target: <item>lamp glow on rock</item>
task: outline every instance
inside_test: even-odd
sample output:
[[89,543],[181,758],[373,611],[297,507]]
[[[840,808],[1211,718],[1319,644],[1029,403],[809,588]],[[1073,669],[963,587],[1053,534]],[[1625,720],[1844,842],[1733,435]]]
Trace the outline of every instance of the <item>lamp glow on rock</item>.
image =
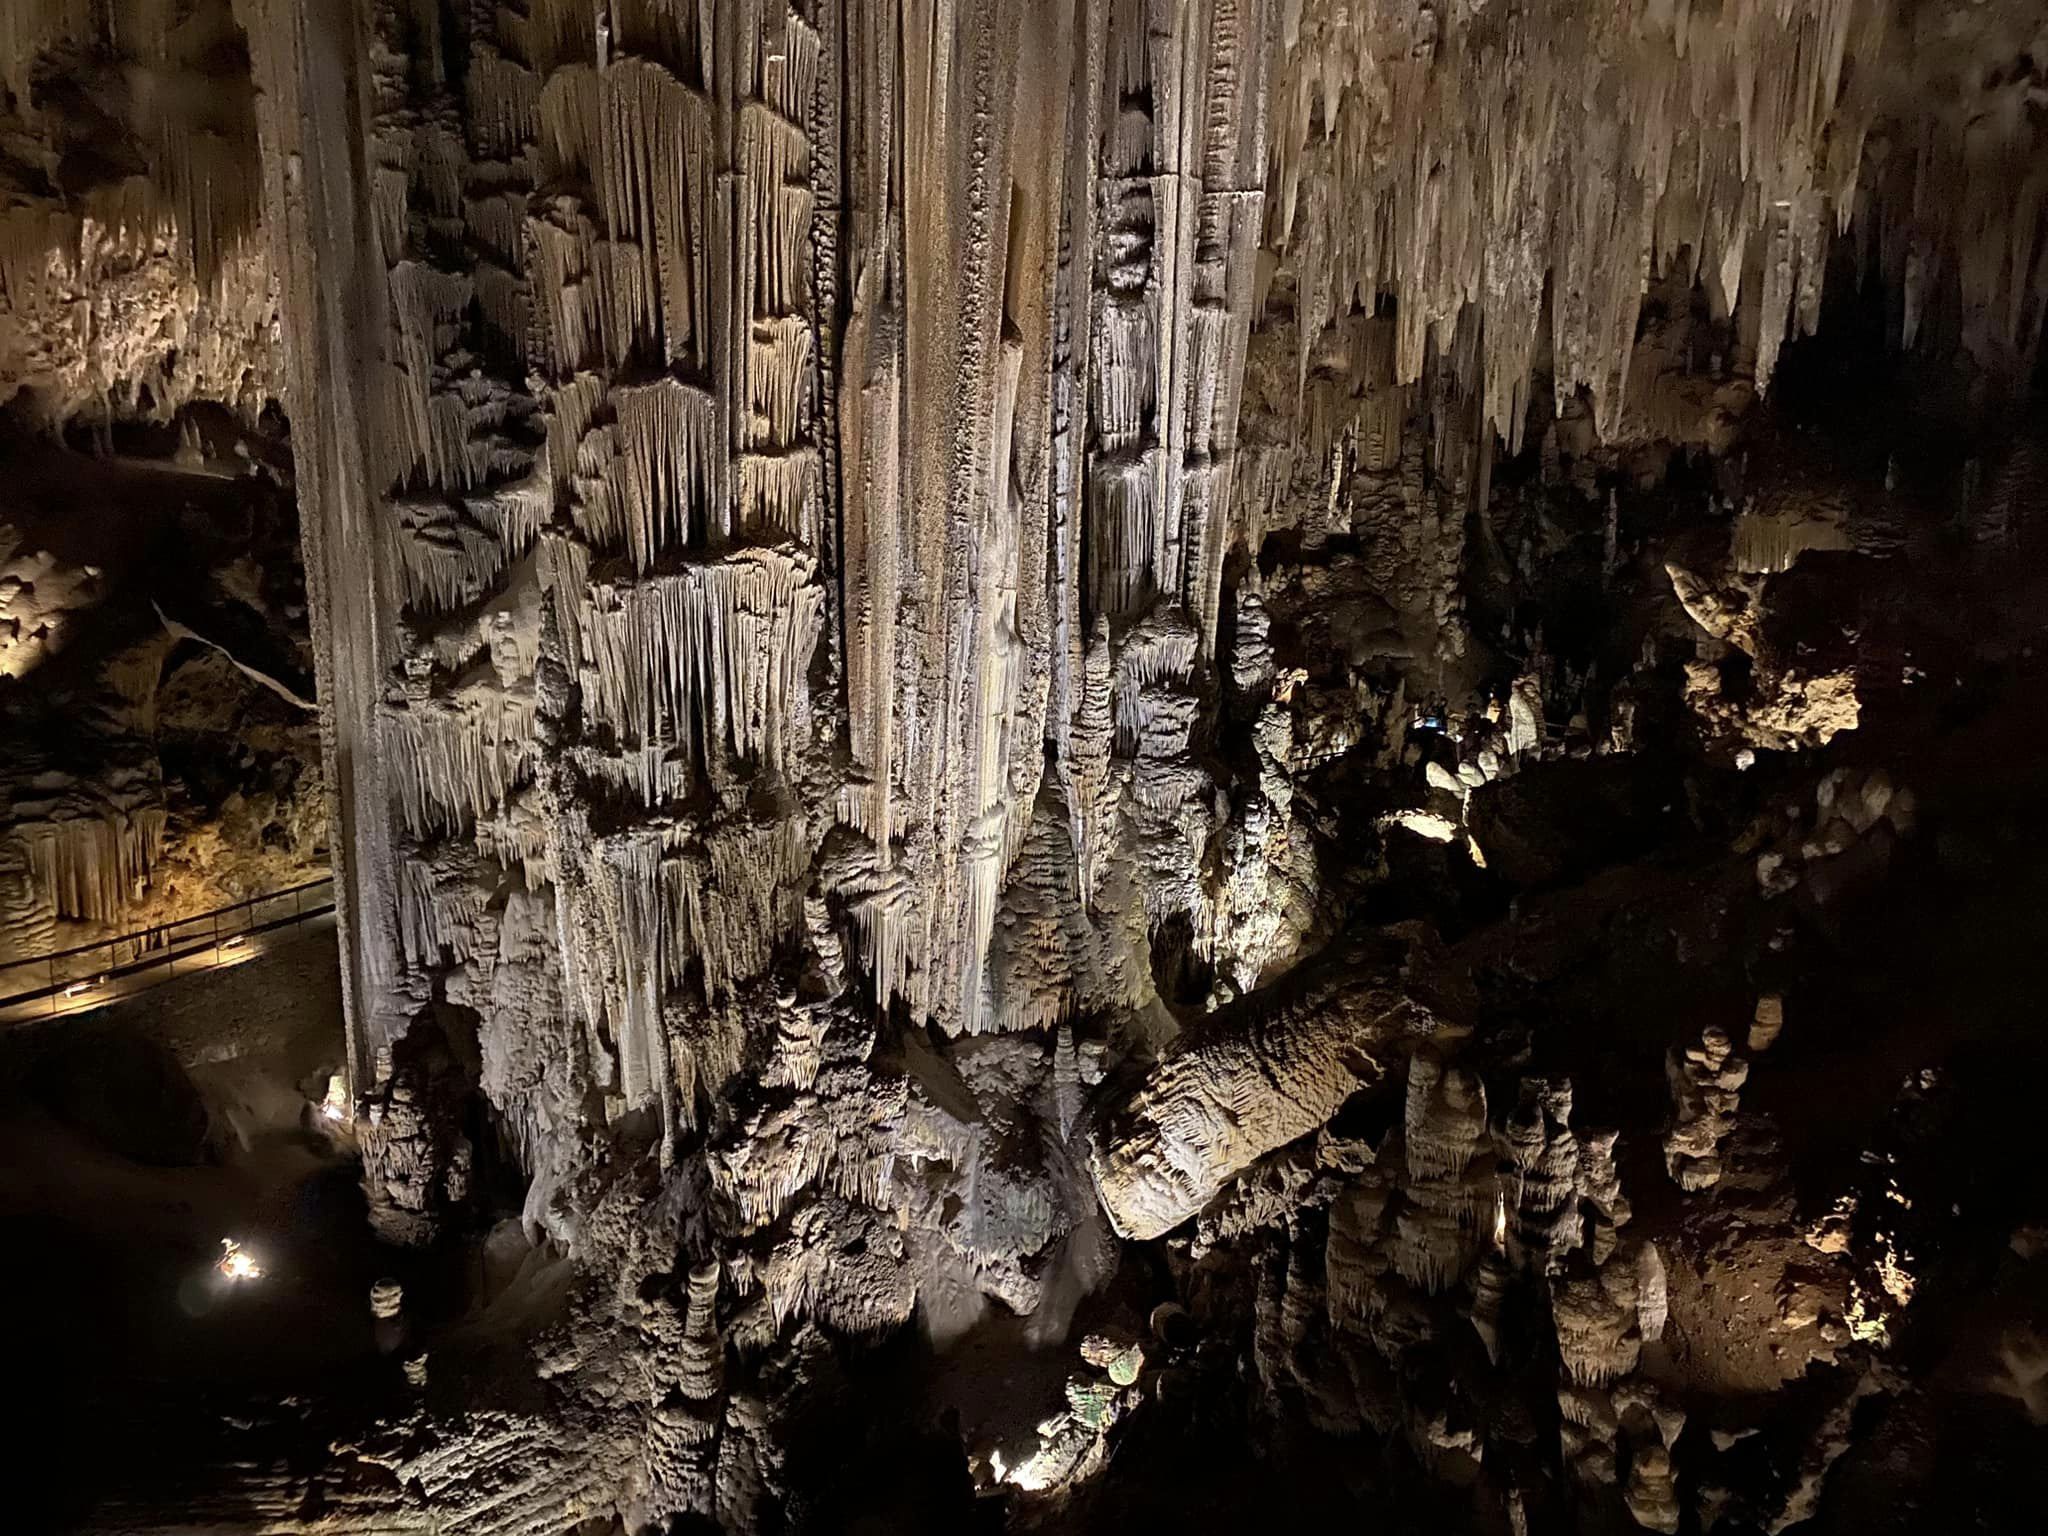
[[215,1266],[218,1272],[231,1283],[240,1283],[263,1278],[264,1270],[239,1242],[231,1238],[223,1238],[221,1242],[223,1251]]

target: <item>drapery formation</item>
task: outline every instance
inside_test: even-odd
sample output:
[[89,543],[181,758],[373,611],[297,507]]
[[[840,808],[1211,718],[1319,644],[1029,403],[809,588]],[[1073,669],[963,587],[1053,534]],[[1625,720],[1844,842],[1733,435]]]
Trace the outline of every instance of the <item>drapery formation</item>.
[[[274,178],[272,233],[355,214],[282,250],[303,451],[353,453],[359,467],[306,476],[310,551],[327,545],[321,623],[352,860],[353,1029],[358,1084],[455,967],[491,953],[510,889],[552,892],[578,1073],[622,1114],[656,1108],[673,1137],[736,1059],[705,1044],[708,1015],[767,975],[818,972],[818,939],[872,997],[956,1033],[998,1029],[1145,992],[1081,924],[1053,930],[1083,982],[1048,1011],[1017,978],[1055,958],[995,936],[1035,880],[1101,898],[1131,769],[1112,765],[1110,679],[1132,757],[1151,756],[1144,814],[1194,862],[1203,778],[1187,770],[1188,682],[1213,645],[1232,482],[1237,393],[1256,282],[1273,18],[1265,5],[1006,4],[968,16],[947,5],[572,5],[543,2],[432,15],[393,5],[291,17],[250,10],[266,127],[332,179],[320,192]],[[349,338],[301,329],[322,304],[358,310]],[[333,65],[310,56],[321,33],[357,43]],[[1067,846],[1019,861],[1034,826]]]
[[[2038,346],[2048,251],[2028,98],[2037,19],[2021,4],[1982,5],[1961,22],[1868,0],[1583,8],[1266,0],[1097,0],[963,7],[941,0],[534,0],[101,7],[53,1],[13,9],[0,48],[16,107],[33,115],[38,60],[111,47],[142,90],[131,114],[145,172],[65,203],[17,197],[5,216],[1,332],[57,419],[151,376],[151,412],[206,394],[256,408],[269,374],[233,365],[219,337],[274,323],[294,426],[335,789],[357,1078],[437,992],[459,914],[499,913],[510,885],[551,896],[585,1070],[625,1110],[662,1104],[670,1133],[691,1122],[689,1019],[752,978],[819,968],[815,935],[830,934],[832,982],[960,1034],[1146,1000],[1142,932],[1181,921],[1210,946],[1227,907],[1202,865],[1217,824],[1199,751],[1230,549],[1256,548],[1275,495],[1335,454],[1393,469],[1409,386],[1430,373],[1434,453],[1407,502],[1486,494],[1460,433],[1518,446],[1534,382],[1585,395],[1602,434],[1626,433],[1638,315],[1651,276],[1697,278],[1740,340],[1715,367],[1766,388],[1783,338],[1816,322],[1832,233],[1846,227],[1897,288],[1904,341],[1936,328],[2008,367]],[[1249,335],[1277,312],[1292,322],[1303,435],[1239,454]],[[153,364],[67,304],[147,271],[190,294],[177,343]],[[198,113],[175,83],[222,68],[237,21],[252,80]],[[1309,358],[1334,333],[1351,356],[1358,407],[1333,411]],[[1030,926],[1055,886],[1089,921]],[[1961,218],[1937,216],[1932,187],[1957,187]],[[743,946],[704,937],[763,923]],[[1436,605],[1455,627],[1454,570]]]

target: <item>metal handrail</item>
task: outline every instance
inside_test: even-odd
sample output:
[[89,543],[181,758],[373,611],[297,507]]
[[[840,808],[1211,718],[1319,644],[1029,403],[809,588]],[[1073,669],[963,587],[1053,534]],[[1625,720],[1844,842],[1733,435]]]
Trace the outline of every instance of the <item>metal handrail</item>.
[[[261,893],[222,907],[49,954],[0,963],[0,979],[12,972],[38,968],[46,979],[42,984],[9,993],[0,981],[0,1011],[47,998],[51,1017],[65,1010],[65,999],[97,990],[104,983],[166,966],[172,977],[179,962],[213,950],[211,966],[219,967],[227,950],[237,948],[249,936],[275,931],[334,911],[332,874],[299,884]],[[290,899],[291,911],[259,923],[258,909]],[[103,956],[105,965],[77,965],[71,962]],[[308,894],[326,889],[326,901],[307,901]],[[124,965],[120,953],[127,946],[131,958]]]
[[215,918],[222,914],[237,911],[258,903],[296,895],[323,886],[332,886],[333,878],[331,873],[300,884],[262,893],[213,909],[102,940],[16,961],[0,962],[0,971],[26,965],[58,960],[104,948],[111,944],[124,942]]

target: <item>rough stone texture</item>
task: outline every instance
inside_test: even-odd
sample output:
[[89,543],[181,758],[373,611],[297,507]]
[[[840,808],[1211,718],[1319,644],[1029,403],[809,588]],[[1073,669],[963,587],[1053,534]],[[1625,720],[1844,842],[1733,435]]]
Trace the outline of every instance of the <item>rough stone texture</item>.
[[[1154,1238],[1186,1221],[1231,1179],[1263,1155],[1319,1128],[1355,1093],[1386,1075],[1385,1061],[1447,1027],[1407,986],[1412,957],[1345,956],[1215,1015],[1173,1042],[1149,1077],[1098,1132],[1090,1161],[1097,1193],[1117,1230],[1128,1238]],[[1459,1171],[1464,1161],[1448,1149],[1439,1156],[1446,1171]],[[1417,1112],[1423,1125],[1437,1124],[1433,1104]],[[1459,1133],[1472,1131],[1462,1115],[1451,1112]],[[1484,1096],[1473,1105],[1483,1135]],[[1411,1168],[1417,1156],[1411,1133]]]
[[[208,415],[170,460],[124,456],[95,460],[44,444],[11,441],[0,447],[9,490],[0,518],[0,961],[22,959],[182,919],[314,879],[324,871],[327,830],[323,770],[309,701],[312,672],[288,483],[272,464],[280,449],[271,433]],[[18,969],[0,978],[0,995],[11,995],[44,979]]]
[[[379,1412],[331,1427],[326,1458],[239,1458],[243,1491],[192,1500],[192,1523],[503,1532],[802,1524],[821,1480],[798,1464],[846,1364],[919,1319],[936,1345],[968,1347],[1007,1324],[1042,1349],[1141,1270],[1181,1288],[1215,1346],[1137,1375],[1065,1374],[1005,1488],[1063,1499],[1182,1371],[1259,1384],[1260,1420],[1384,1438],[1518,1528],[1583,1494],[1657,1531],[1683,1525],[1681,1409],[1661,1396],[1670,1227],[1773,1192],[1725,1023],[1686,1015],[1665,1157],[1689,1209],[1637,1228],[1624,1133],[1573,1124],[1575,1099],[1654,1137],[1660,1093],[1625,1097],[1649,993],[1553,1018],[1543,988],[1651,954],[1768,969],[1775,902],[1838,912],[1912,827],[1914,799],[1886,769],[1799,775],[1895,699],[1911,666],[1861,576],[1892,549],[2018,548],[2035,520],[2025,453],[1971,469],[1947,529],[1840,473],[1744,465],[1744,433],[1819,321],[1829,256],[1856,254],[1898,300],[1887,335],[1972,364],[1987,397],[2026,378],[2042,320],[2039,16],[2030,6],[1420,4],[1323,0],[716,0],[249,0],[138,4],[9,13],[0,377],[46,431],[281,403],[289,416],[337,893],[350,1105],[373,1227],[391,1242],[432,1249],[520,1185],[517,1229],[559,1282]],[[149,767],[105,747],[89,793],[33,762],[0,809],[37,831],[0,842],[0,929],[42,944],[65,906],[107,917],[163,849]],[[0,548],[0,636],[16,669],[59,655],[93,578],[20,542]],[[1740,880],[1630,900],[1652,850],[1711,843],[1761,755],[1780,799],[1732,842]],[[67,179],[65,92],[113,73],[148,82],[120,112],[121,173]],[[186,613],[166,633],[206,653],[168,702],[199,723],[212,677],[266,671]],[[1832,1409],[1778,1512],[1811,1506],[1848,1423]],[[1597,923],[1519,911],[1609,865]],[[1392,920],[1420,910],[1458,923],[1458,950]],[[1640,796],[1579,794],[1614,759]],[[154,110],[213,96],[206,121]]]

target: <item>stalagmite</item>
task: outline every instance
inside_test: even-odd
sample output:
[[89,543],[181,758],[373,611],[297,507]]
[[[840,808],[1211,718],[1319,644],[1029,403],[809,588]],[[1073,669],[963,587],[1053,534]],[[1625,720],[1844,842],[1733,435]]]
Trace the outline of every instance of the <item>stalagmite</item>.
[[1758,997],[1748,1035],[1747,1048],[1752,1055],[1767,1051],[1776,1041],[1782,1032],[1784,1020],[1783,997],[1773,992]]
[[1089,1160],[1098,1195],[1120,1234],[1139,1239],[1161,1235],[1195,1213],[1226,1181],[1258,1157],[1327,1121],[1352,1093],[1382,1077],[1387,1055],[1446,1027],[1426,1003],[1402,989],[1395,957],[1368,954],[1349,964],[1329,964],[1216,1015],[1176,1040],[1139,1090],[1098,1130]]
[[1535,1267],[1553,1272],[1584,1238],[1578,1181],[1582,1166],[1581,1142],[1570,1127],[1572,1088],[1569,1080],[1524,1079],[1520,1100],[1498,1137],[1510,1177],[1510,1250]]
[[1422,1047],[1409,1060],[1403,1143],[1407,1176],[1393,1220],[1392,1261],[1397,1273],[1429,1292],[1444,1290],[1459,1278],[1482,1241],[1482,1224],[1495,1201],[1496,1179],[1487,1140],[1488,1114],[1483,1084],[1466,1069],[1444,1066],[1430,1047]]
[[[1894,588],[1806,602],[1829,578],[1875,564],[1954,585],[2029,554],[2039,447],[1990,440],[2037,364],[2048,280],[2039,6],[1687,0],[476,0],[0,0],[0,404],[40,456],[96,487],[149,471],[297,496],[305,588],[283,597],[314,657],[347,1033],[343,1092],[373,1230],[392,1243],[533,1245],[481,1314],[533,1376],[485,1380],[468,1337],[427,1355],[377,1316],[415,1392],[374,1432],[257,1473],[248,1512],[198,1523],[476,1531],[857,1525],[874,1512],[809,1485],[838,1429],[823,1408],[881,1390],[845,1346],[919,1325],[956,1364],[1098,1328],[1038,1423],[973,1453],[1025,1519],[1112,1463],[1125,1419],[1182,1395],[1256,1392],[1248,1425],[1361,1437],[1459,1483],[1482,1520],[1557,1525],[1550,1429],[1599,1519],[1680,1528],[1681,1412],[1645,1376],[1710,1384],[1696,1275],[1730,1201],[1629,1201],[1618,1133],[1574,1123],[1575,1103],[1639,1123],[1639,1073],[1614,955],[1704,998],[1772,984],[1856,849],[1886,851],[1916,813],[1891,771],[1808,767],[1804,755],[1952,686],[1968,729],[1970,624],[1921,640]],[[134,771],[97,743],[93,772],[26,750],[0,765],[0,958],[37,953],[158,899],[206,757],[181,741]],[[0,701],[53,737],[103,707],[79,681],[120,583],[11,521],[0,532]],[[1718,1026],[1670,1056],[1666,1170],[1688,1192],[1718,1182],[1746,1066]],[[1807,419],[1877,411],[1892,372],[1970,426],[1950,457],[1924,419],[1838,473]],[[106,665],[125,731],[149,738],[173,644],[235,631],[190,620]],[[2026,678],[2025,592],[2002,591],[1981,671]],[[1828,282],[1884,367],[1811,349]],[[1682,825],[1701,900],[1660,899]],[[1779,993],[1757,998],[1746,1051],[1770,1050],[1784,1022]],[[1137,1362],[1128,1322],[1157,1306],[1180,1321]],[[1457,950],[1381,922],[1420,911],[1459,931]],[[1940,870],[1973,856],[1944,816]],[[1663,1372],[1666,1322],[1698,1352]],[[1856,412],[1789,409],[1837,388]]]
[[717,1264],[693,1266],[689,1276],[688,1318],[682,1346],[682,1377],[678,1387],[686,1397],[701,1401],[717,1397],[722,1385],[724,1344],[715,1318],[720,1275]]
[[1665,1161],[1671,1177],[1689,1192],[1711,1187],[1720,1180],[1722,1169],[1719,1146],[1729,1133],[1739,1100],[1739,1091],[1748,1074],[1748,1063],[1733,1051],[1725,1031],[1711,1024],[1703,1032],[1698,1045],[1667,1053],[1667,1074],[1675,1106],[1675,1122],[1665,1138]]

